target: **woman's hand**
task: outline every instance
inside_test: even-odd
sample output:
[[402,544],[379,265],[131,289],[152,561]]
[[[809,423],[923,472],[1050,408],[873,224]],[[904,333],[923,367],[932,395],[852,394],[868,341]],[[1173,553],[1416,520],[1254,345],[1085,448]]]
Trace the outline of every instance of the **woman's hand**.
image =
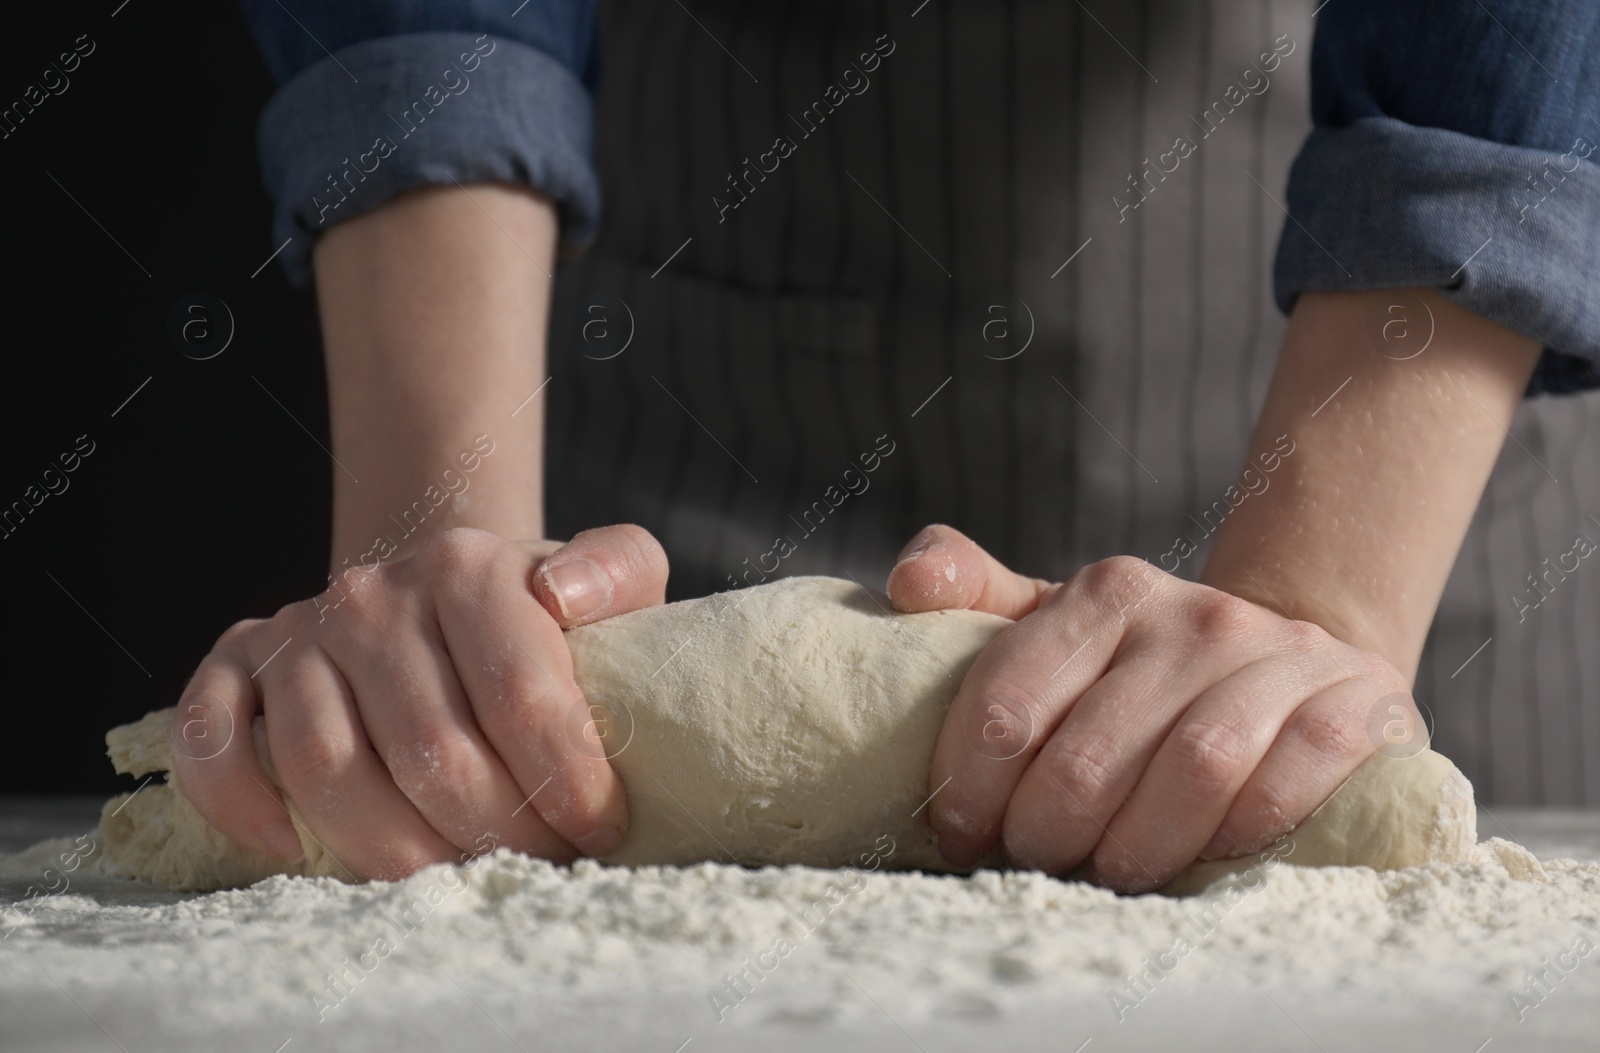
[[1386,740],[1368,733],[1376,712],[1392,727],[1391,707],[1399,706],[1408,728],[1423,728],[1403,676],[1386,660],[1338,641],[1316,625],[1286,618],[1227,593],[1179,579],[1133,557],[1116,557],[1087,566],[1062,585],[1014,574],[953,528],[932,525],[913,539],[889,577],[888,594],[903,612],[971,608],[1015,619],[971,666],[947,717],[932,761],[930,817],[943,855],[954,864],[970,865],[1002,843],[1014,865],[1060,873],[1087,862],[1087,877],[1122,892],[1160,888],[1193,860],[1242,856],[1269,844],[1313,812]]
[[638,526],[613,526],[581,533],[569,542],[512,542],[476,529],[450,529],[427,542],[410,558],[348,572],[320,597],[287,606],[270,619],[242,621],[226,631],[195,673],[179,702],[172,738],[175,772],[207,822],[240,843],[286,860],[299,858],[301,845],[278,791],[256,760],[250,729],[256,712],[264,713],[270,754],[282,782],[317,839],[353,877],[393,879],[491,843],[554,860],[608,853],[619,843],[626,825],[625,790],[606,759],[574,674],[562,629],[663,602],[668,562],[655,538]]

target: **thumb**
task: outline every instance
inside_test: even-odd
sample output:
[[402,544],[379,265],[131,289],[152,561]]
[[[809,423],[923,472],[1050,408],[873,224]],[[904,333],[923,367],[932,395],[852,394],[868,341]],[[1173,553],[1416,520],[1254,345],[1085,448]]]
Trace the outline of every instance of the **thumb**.
[[1044,596],[1055,587],[1051,583],[1012,572],[965,535],[951,527],[937,524],[924,528],[907,545],[888,578],[887,591],[897,610],[911,613],[953,609],[973,609],[1017,620],[1035,610]]
[[532,578],[532,594],[563,630],[626,612],[663,603],[669,570],[667,555],[650,532],[637,525],[623,524],[582,531],[537,564]]

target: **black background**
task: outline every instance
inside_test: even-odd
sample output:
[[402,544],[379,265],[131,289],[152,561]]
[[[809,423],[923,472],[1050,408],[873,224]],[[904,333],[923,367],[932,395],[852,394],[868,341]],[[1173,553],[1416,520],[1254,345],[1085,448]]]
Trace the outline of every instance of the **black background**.
[[[325,390],[312,297],[289,287],[276,261],[251,277],[276,247],[256,161],[255,122],[273,87],[236,4],[131,1],[103,0],[91,5],[18,5],[7,11],[8,32],[0,35],[0,105],[8,106],[83,34],[95,43],[60,96],[49,96],[0,146],[0,201],[5,209],[5,346],[0,507],[8,507],[84,434],[95,450],[0,546],[5,605],[3,655],[10,764],[0,768],[0,794],[107,792],[132,788],[104,759],[106,728],[172,703],[218,633],[240,617],[265,615],[322,587],[331,497]],[[220,298],[232,312],[236,333],[224,353],[202,362],[181,355],[166,336],[169,310],[189,292]]]

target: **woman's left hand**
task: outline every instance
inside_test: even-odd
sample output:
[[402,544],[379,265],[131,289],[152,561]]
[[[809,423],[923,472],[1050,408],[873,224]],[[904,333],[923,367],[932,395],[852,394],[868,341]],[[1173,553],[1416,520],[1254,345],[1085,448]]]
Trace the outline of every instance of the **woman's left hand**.
[[1015,619],[973,663],[946,718],[932,763],[930,816],[942,854],[955,865],[971,865],[1002,843],[1013,865],[1059,873],[1086,863],[1086,877],[1121,892],[1158,889],[1194,860],[1238,857],[1264,848],[1316,810],[1386,740],[1372,726],[1424,728],[1403,675],[1388,660],[1345,644],[1310,622],[1292,620],[1233,595],[1174,577],[1134,557],[1118,556],[1085,567],[1063,584],[1016,575],[952,527],[930,526],[913,538],[888,578],[888,594],[902,612],[971,608]]

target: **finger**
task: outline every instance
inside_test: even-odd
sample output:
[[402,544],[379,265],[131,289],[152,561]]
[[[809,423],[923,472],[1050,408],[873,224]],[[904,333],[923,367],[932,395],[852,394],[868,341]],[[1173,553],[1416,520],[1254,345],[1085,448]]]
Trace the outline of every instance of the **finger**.
[[1082,862],[1106,836],[1107,830],[1178,716],[1200,686],[1173,676],[1187,669],[1156,658],[1145,661],[1119,661],[1079,699],[1018,781],[1006,805],[1002,832],[1007,857],[1016,868],[1060,874]]
[[568,628],[664,602],[669,567],[665,551],[646,529],[629,523],[582,531],[543,561],[533,574],[532,593],[561,628]]
[[570,654],[560,628],[522,585],[529,568],[509,549],[502,565],[479,577],[475,586],[464,580],[448,581],[438,593],[439,624],[479,727],[522,789],[528,810],[561,837],[589,855],[605,855],[620,844],[627,823],[626,790],[607,759],[603,741],[593,733],[597,725],[574,679]]
[[1027,768],[1077,700],[1104,674],[1123,642],[1130,623],[1118,614],[1132,605],[1139,589],[1160,588],[1161,575],[1141,560],[1121,556],[1086,568],[1055,593],[1029,618],[1003,630],[979,656],[964,679],[942,728],[932,761],[930,818],[944,858],[957,865],[969,865],[986,855],[998,841],[1008,801]]
[[289,863],[302,856],[301,842],[279,795],[256,756],[251,726],[259,706],[255,686],[246,670],[247,660],[232,630],[202,662],[179,699],[170,741],[174,778],[207,823],[240,844]]
[[1035,610],[1054,584],[1012,572],[968,537],[951,527],[935,524],[923,529],[908,543],[889,576],[886,590],[897,610],[912,613],[952,609],[973,609],[1017,620]]
[[[1005,846],[1013,865],[1053,872],[1068,871],[1092,853],[1097,860],[1110,844],[1123,847],[1122,861],[1150,888],[1158,887],[1157,860],[1127,828],[1123,816],[1164,746],[1206,692],[1249,662],[1250,641],[1217,633],[1196,609],[1187,621],[1169,620],[1131,633],[1109,671],[1085,693],[1024,773],[1005,810]],[[1270,736],[1260,746],[1265,752]]]
[[455,859],[457,850],[434,830],[398,788],[364,732],[350,688],[327,654],[313,644],[291,661],[277,660],[262,671],[268,740],[274,764],[289,795],[305,821],[306,833],[352,878],[396,880],[430,864]]
[[1340,677],[1336,667],[1313,661],[1306,651],[1275,654],[1249,664],[1205,689],[1168,733],[1094,851],[1092,873],[1099,884],[1127,893],[1149,891],[1165,884],[1198,856],[1217,830],[1235,799],[1296,706]]
[[[361,723],[395,783],[436,832],[463,850],[477,851],[485,839],[562,862],[574,857],[573,849],[552,834],[534,811],[521,807],[527,796],[479,728],[436,622],[438,612],[428,609],[409,612],[410,621],[397,629],[400,638],[410,641],[403,651],[386,651],[367,640],[336,635],[329,651],[337,667],[344,671],[352,687]],[[474,540],[470,539],[429,550],[433,556],[418,555],[410,563],[424,562],[438,574],[460,576],[477,557],[459,550]],[[358,625],[363,619],[351,619],[343,624]]]
[[[1200,856],[1207,859],[1232,858],[1260,850],[1297,826],[1331,797],[1328,787],[1338,787],[1384,743],[1369,736],[1366,719],[1376,701],[1398,698],[1410,703],[1410,695],[1385,678],[1359,675],[1334,683],[1307,700],[1287,718],[1267,752],[1240,790]],[[1425,727],[1413,704],[1414,728]],[[1427,744],[1420,740],[1413,745],[1418,751]]]

